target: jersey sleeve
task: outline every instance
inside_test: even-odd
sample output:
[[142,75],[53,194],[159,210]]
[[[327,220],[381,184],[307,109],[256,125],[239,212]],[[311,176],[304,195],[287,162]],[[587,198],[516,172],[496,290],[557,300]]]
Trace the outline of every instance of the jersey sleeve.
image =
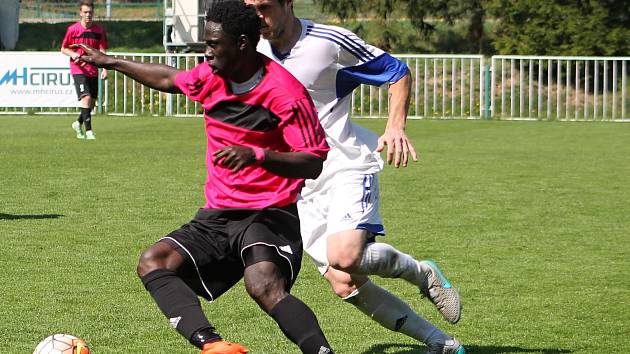
[[337,97],[344,97],[349,94],[357,87],[361,84],[380,86],[386,83],[395,83],[403,77],[408,74],[409,70],[406,63],[377,48],[366,43],[353,33],[348,31],[345,35],[346,41],[340,46],[339,57],[339,62],[341,69],[338,71],[336,81]]
[[316,156],[325,159],[329,148],[325,138],[325,132],[319,121],[315,107],[311,100],[306,98],[302,98],[294,102],[289,109],[290,118],[283,125],[283,136],[285,140],[294,152],[305,152]]
[[176,86],[181,90],[183,94],[193,101],[202,102],[206,86],[211,74],[206,63],[202,63],[187,71],[183,71],[177,74],[175,81]]
[[61,44],[62,49],[63,48],[67,48],[72,44],[73,44],[71,39],[72,37],[72,31],[71,27],[68,27],[65,34]]

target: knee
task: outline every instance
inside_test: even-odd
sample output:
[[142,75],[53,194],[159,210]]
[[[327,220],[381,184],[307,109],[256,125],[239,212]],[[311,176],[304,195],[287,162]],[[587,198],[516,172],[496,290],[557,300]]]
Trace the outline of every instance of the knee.
[[352,273],[358,268],[362,258],[365,246],[365,232],[358,230],[354,230],[352,231],[339,233],[329,237],[327,241],[327,255],[330,266],[341,271]]
[[357,268],[360,263],[360,254],[351,250],[337,249],[328,253],[329,262],[330,266],[336,269],[348,272],[352,272]]
[[287,281],[273,264],[268,262],[260,262],[245,269],[244,281],[246,290],[252,299],[254,299],[257,303],[265,312],[269,313],[274,306],[288,294]]
[[246,290],[250,297],[258,302],[266,299],[270,296],[271,289],[269,287],[270,284],[267,282],[261,282],[259,281],[254,283],[250,283],[246,282],[245,285]]
[[263,310],[267,313],[269,313],[277,303],[285,297],[288,293],[285,289],[284,284],[268,279],[267,279],[253,283],[245,283],[246,290],[252,299],[254,299]]
[[140,278],[147,274],[156,269],[157,269],[157,261],[155,252],[151,248],[147,248],[141,255],[138,262],[137,267],[137,273]]
[[157,269],[165,269],[176,268],[172,266],[177,263],[174,258],[179,255],[170,245],[163,243],[157,243],[146,249],[140,256],[137,267],[137,273],[139,277],[141,277]]

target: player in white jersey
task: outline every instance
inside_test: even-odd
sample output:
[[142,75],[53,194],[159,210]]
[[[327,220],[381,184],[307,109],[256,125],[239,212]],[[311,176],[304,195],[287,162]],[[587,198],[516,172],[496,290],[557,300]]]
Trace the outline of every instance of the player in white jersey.
[[[389,278],[401,278],[419,287],[420,291],[432,301],[448,322],[455,323],[460,319],[460,296],[432,261],[419,261],[387,244],[375,241],[375,236],[385,234],[379,212],[378,173],[385,165],[379,154],[387,144],[387,162],[397,167],[407,165],[409,158],[417,160],[416,152],[404,131],[408,108],[411,79],[407,65],[383,51],[367,44],[351,32],[339,27],[318,24],[294,17],[292,0],[244,0],[255,7],[263,22],[258,50],[282,64],[307,88],[317,108],[320,121],[325,131],[330,150],[321,175],[315,180],[307,180],[298,204],[305,250],[312,258],[337,295],[356,307],[386,328],[403,333],[427,344],[429,353],[465,353],[464,347],[460,343],[417,315],[404,301],[369,280],[368,274]],[[381,137],[351,121],[350,116],[351,92],[362,83],[379,86],[388,83],[390,96],[390,114],[385,131]]]

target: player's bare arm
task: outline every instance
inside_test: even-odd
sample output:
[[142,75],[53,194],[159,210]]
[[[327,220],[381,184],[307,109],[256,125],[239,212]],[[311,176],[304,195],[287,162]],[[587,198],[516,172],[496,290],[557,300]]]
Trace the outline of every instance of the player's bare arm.
[[269,150],[261,150],[262,156],[257,156],[256,151],[252,148],[240,146],[229,146],[216,150],[213,154],[213,163],[226,167],[236,172],[247,166],[259,163],[262,167],[271,172],[284,177],[313,179],[318,177],[321,172],[323,164],[323,160],[317,156],[301,152],[277,152]]
[[410,74],[408,73],[390,86],[389,93],[390,108],[388,121],[383,135],[379,138],[377,151],[382,151],[387,144],[387,164],[393,164],[397,168],[401,166],[407,167],[410,155],[413,161],[417,161],[417,154],[410,140],[405,133],[405,128],[410,97],[411,84],[412,80]]
[[[103,80],[107,79],[108,75],[108,70],[103,68],[101,71],[101,79]],[[101,53],[105,54],[105,48],[102,47],[98,49]]]
[[160,91],[172,93],[181,93],[181,91],[174,82],[179,70],[167,65],[146,63],[140,63],[115,57],[105,54],[98,50],[83,44],[76,44],[69,47],[72,48],[81,48],[86,52],[77,59],[79,60],[94,65],[100,68],[110,69],[115,70],[149,87]]

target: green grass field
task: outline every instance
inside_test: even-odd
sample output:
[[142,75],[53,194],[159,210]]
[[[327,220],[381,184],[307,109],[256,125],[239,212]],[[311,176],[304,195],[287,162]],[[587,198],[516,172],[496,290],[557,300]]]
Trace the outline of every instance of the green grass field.
[[[416,289],[398,280],[375,280],[407,300],[419,313],[466,344],[467,353],[630,353],[630,124],[427,120],[409,121],[408,132],[421,156],[420,161],[401,171],[388,166],[382,175],[382,212],[388,232],[386,241],[420,258],[434,258],[461,292],[464,311],[460,324],[448,325]],[[97,141],[78,141],[70,128],[73,116],[0,116],[0,319],[0,354],[31,353],[37,342],[52,333],[65,332],[85,338],[95,354],[145,353],[154,354],[199,353],[169,326],[134,273],[139,253],[152,242],[188,221],[203,202],[202,187],[205,175],[203,122],[199,119],[138,117],[134,118],[94,117]],[[347,304],[337,300],[307,258],[293,292],[313,308],[338,354],[424,353],[425,346],[381,328]],[[239,285],[212,304],[204,305],[207,314],[226,339],[245,343],[254,354],[298,353]],[[385,120],[361,120],[361,124],[381,132]]]

